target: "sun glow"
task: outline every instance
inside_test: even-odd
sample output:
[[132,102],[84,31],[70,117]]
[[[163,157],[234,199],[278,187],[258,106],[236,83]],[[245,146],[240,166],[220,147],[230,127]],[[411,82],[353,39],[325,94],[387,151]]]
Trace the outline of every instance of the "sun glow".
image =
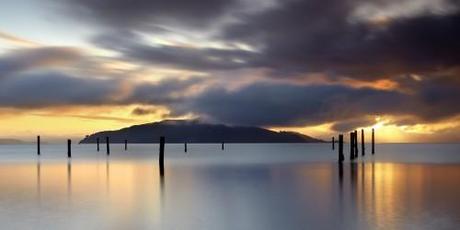
[[[431,123],[420,123],[414,122],[414,124],[397,124],[402,119],[415,119],[413,118],[405,118],[389,116],[376,116],[374,124],[369,126],[357,127],[354,130],[359,130],[363,129],[365,132],[365,142],[371,142],[371,129],[375,130],[376,143],[398,143],[427,142],[453,142],[459,135],[448,131],[460,129],[460,122],[458,118],[454,118],[450,120]],[[333,136],[337,138],[339,134],[347,135],[348,131],[337,131],[332,129],[334,123],[326,123],[320,125],[300,127],[271,127],[269,128],[275,131],[289,131],[298,132],[312,137],[319,138],[326,141],[330,141]]]

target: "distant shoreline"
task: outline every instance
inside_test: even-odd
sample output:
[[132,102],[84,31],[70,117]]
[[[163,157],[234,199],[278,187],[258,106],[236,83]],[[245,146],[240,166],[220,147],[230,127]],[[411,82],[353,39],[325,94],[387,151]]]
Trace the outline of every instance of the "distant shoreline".
[[16,139],[0,139],[0,145],[12,145],[12,144],[16,145],[25,144],[31,144],[31,142],[28,142]]

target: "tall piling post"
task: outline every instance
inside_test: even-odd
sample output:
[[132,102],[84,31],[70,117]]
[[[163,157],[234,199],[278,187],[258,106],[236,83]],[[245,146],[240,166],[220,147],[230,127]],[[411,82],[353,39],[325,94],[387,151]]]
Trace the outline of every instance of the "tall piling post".
[[71,158],[71,141],[69,138],[67,141],[67,154],[68,158]]
[[222,142],[221,146],[221,150],[224,150],[225,148],[224,144],[226,143]]
[[41,154],[41,143],[40,136],[37,136],[37,155],[40,156]]
[[335,150],[335,137],[332,137],[332,150]]
[[364,129],[361,129],[361,152],[362,156],[365,156],[365,140],[364,133]]
[[188,149],[187,148],[187,142],[184,142],[184,151],[186,154]]
[[358,158],[358,133],[356,129],[354,132],[354,144],[355,152],[354,150],[355,156],[355,158]]
[[355,157],[354,152],[354,132],[350,132],[350,160],[354,160],[354,155]]
[[110,145],[109,138],[107,135],[106,140],[106,153],[108,157],[110,154]]
[[374,156],[375,152],[375,131],[373,127],[372,132],[372,153]]
[[338,150],[339,156],[339,163],[342,163],[344,161],[343,146],[343,136],[341,133],[339,136]]
[[159,160],[160,176],[163,177],[164,175],[164,153],[165,137],[163,136],[160,137],[159,154]]
[[100,139],[99,136],[96,140],[97,144],[97,152],[101,151],[100,150]]
[[127,148],[128,143],[127,139],[125,139],[124,144],[124,150],[127,151],[127,150],[128,146]]

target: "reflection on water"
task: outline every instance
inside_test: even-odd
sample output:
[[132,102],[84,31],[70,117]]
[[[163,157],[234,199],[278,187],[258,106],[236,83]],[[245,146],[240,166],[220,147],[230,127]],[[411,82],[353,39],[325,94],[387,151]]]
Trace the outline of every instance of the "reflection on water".
[[160,177],[156,160],[126,161],[107,158],[88,162],[71,161],[61,162],[51,162],[38,159],[35,163],[13,163],[0,165],[0,221],[12,229],[226,229],[457,229],[460,224],[460,182],[460,164],[383,163],[370,161],[339,164],[332,162],[323,162],[247,164],[166,164],[165,178]]
[[339,165],[339,184],[349,184],[350,195],[345,191],[339,192],[343,200],[350,199],[345,209],[351,213],[350,218],[354,218],[351,222],[344,220],[347,226],[355,227],[356,223],[360,228],[395,229],[458,229],[460,222],[459,206],[460,200],[460,184],[457,179],[460,175],[460,165],[417,164],[373,163],[351,163],[342,167],[350,167],[349,180],[341,180]]

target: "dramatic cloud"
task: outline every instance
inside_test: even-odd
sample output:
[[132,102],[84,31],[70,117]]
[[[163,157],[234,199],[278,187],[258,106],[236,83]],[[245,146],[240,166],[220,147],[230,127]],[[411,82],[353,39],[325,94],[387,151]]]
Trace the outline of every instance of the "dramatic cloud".
[[460,113],[460,109],[455,98],[460,98],[460,87],[447,85],[435,86],[422,85],[419,92],[413,93],[405,93],[394,91],[387,91],[365,88],[357,89],[335,85],[324,86],[318,85],[310,85],[304,86],[284,84],[255,84],[235,91],[229,91],[219,88],[209,90],[197,97],[186,108],[178,108],[178,110],[192,111],[210,119],[231,124],[238,124],[268,126],[292,126],[313,125],[338,122],[333,128],[339,130],[343,130],[371,124],[369,116],[394,115],[411,115],[423,121],[435,121],[453,117]]
[[352,14],[352,19],[366,21],[370,20],[377,21],[390,18],[415,17],[426,14],[443,15],[453,13],[459,9],[456,0],[385,0],[383,1],[366,1],[356,7]]
[[[127,70],[123,79],[110,72],[99,71],[102,76],[88,76],[83,74],[90,72],[85,69],[79,70],[77,66],[82,66],[83,60],[88,58],[81,53],[78,49],[65,47],[43,47],[40,48],[17,49],[0,57],[0,107],[38,108],[58,106],[112,104],[126,105],[139,103],[152,104],[164,104],[173,103],[182,99],[188,92],[189,87],[202,83],[202,79],[192,77],[184,80],[173,78],[162,80],[156,83],[136,82]],[[86,63],[86,65],[100,65],[105,63],[96,61],[95,63]],[[62,68],[70,66],[77,68],[70,73],[68,69]]]
[[15,50],[7,54],[0,57],[0,79],[6,77],[11,74],[18,72],[25,71],[32,69],[36,69],[60,66],[63,65],[74,62],[82,57],[81,53],[77,49],[65,47],[46,47],[42,48],[37,48],[23,49]]
[[[420,0],[413,2],[408,0],[401,3],[407,5],[407,15],[397,14],[377,19],[363,13],[379,10],[383,14],[398,5],[396,1],[348,1],[336,0],[316,1],[283,1],[272,7],[258,12],[242,13],[236,21],[221,28],[219,36],[210,38],[225,44],[245,44],[255,51],[234,47],[230,49],[152,44],[143,40],[133,32],[137,27],[127,27],[123,30],[100,35],[92,39],[95,44],[107,49],[118,51],[124,58],[144,63],[204,71],[217,70],[235,70],[241,68],[266,68],[272,71],[271,77],[280,78],[297,76],[307,73],[325,73],[328,77],[335,78],[344,76],[366,80],[393,78],[403,74],[431,74],[442,70],[459,67],[460,58],[460,17],[459,4],[454,1],[439,1],[435,4]],[[145,2],[131,5],[123,12],[120,2],[116,1],[107,9],[118,10],[129,18],[133,9],[139,9]],[[81,5],[98,12],[109,2],[98,4],[84,1]],[[195,13],[192,8],[188,13],[178,11],[178,18],[187,17]],[[109,15],[102,13],[97,18],[113,20]],[[216,4],[225,5],[218,2],[198,4],[203,6]],[[209,14],[203,14],[201,18],[207,18]]]
[[110,33],[101,35],[93,38],[92,42],[101,47],[119,52],[122,58],[129,60],[146,64],[152,64],[177,68],[204,71],[215,70],[233,70],[246,67],[251,67],[254,65],[248,62],[253,60],[257,53],[245,50],[237,49],[200,48],[196,47],[190,47],[166,45],[155,45],[149,44],[138,35],[132,32],[124,31],[113,31]]
[[[342,86],[309,86],[262,84],[255,84],[236,91],[229,91],[219,88],[209,90],[195,99],[188,109],[221,122],[236,124],[271,126],[277,126],[314,125],[344,119],[349,119],[367,114],[380,114],[386,112],[393,112],[407,110],[402,106],[390,102],[395,101],[401,102],[407,100],[407,96],[400,93],[365,89],[358,90]],[[378,104],[373,102],[382,101]]]
[[170,0],[166,1],[156,0],[137,0],[133,1],[119,0],[100,0],[96,1],[90,0],[81,0],[77,1],[69,0],[63,1],[68,5],[70,10],[81,18],[81,14],[88,17],[111,26],[147,29],[153,29],[158,25],[165,24],[187,25],[197,27],[197,26],[206,25],[222,16],[228,8],[234,7],[237,1],[231,0],[203,0],[199,2],[184,0]]
[[254,55],[250,52],[239,50],[229,50],[206,48],[190,48],[167,46],[156,47],[139,45],[128,50],[124,53],[127,57],[153,64],[167,65],[181,68],[204,71],[209,70],[223,69],[232,70],[248,66],[247,59]]
[[346,132],[354,129],[357,127],[367,127],[372,125],[376,122],[374,118],[368,117],[359,116],[358,118],[348,120],[340,121],[337,122],[333,124],[331,128],[336,131],[342,132]]
[[81,105],[93,105],[109,103],[113,100],[111,96],[117,91],[118,84],[112,81],[77,78],[57,73],[42,73],[44,74],[22,75],[16,75],[13,77],[0,81],[0,106],[5,107],[28,107],[30,108],[56,106]]
[[373,78],[399,74],[429,72],[458,66],[460,59],[460,46],[457,42],[460,38],[460,11],[454,11],[449,14],[421,14],[416,17],[386,18],[379,22],[370,21],[366,22],[350,22],[350,18],[356,7],[360,5],[360,1],[346,1],[329,0],[325,1],[288,1],[277,8],[254,15],[248,15],[238,23],[227,27],[224,34],[224,38],[238,41],[261,47],[263,54],[261,60],[257,62],[274,69],[276,76],[295,73],[300,74],[306,72],[320,72],[364,78]]
[[164,105],[171,106],[178,103],[183,103],[188,97],[188,93],[190,89],[194,86],[202,84],[204,80],[199,78],[191,78],[187,80],[183,80],[169,79],[159,82],[155,84],[139,84],[134,87],[129,95],[124,99],[125,103],[136,103],[143,104],[160,105]]
[[40,108],[62,106],[89,105],[119,105],[142,104],[150,104],[171,105],[174,103],[182,102],[186,95],[187,89],[191,87],[195,84],[199,84],[201,80],[167,80],[156,83],[148,83],[136,84],[116,79],[104,79],[76,77],[56,72],[45,72],[38,74],[19,74],[7,79],[0,81],[0,107],[27,108]]
[[142,116],[156,113],[158,111],[156,110],[157,109],[151,108],[138,107],[136,108],[132,111],[132,114],[138,116]]

